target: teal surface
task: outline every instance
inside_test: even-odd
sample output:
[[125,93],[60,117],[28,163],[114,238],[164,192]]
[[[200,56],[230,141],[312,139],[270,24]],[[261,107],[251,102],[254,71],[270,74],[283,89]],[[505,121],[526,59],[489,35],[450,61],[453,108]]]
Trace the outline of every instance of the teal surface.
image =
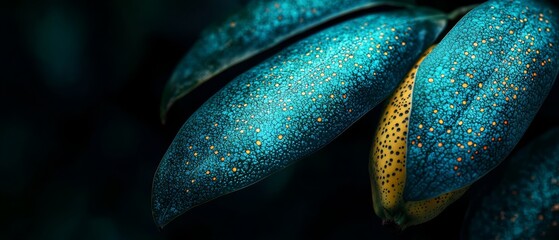
[[404,198],[411,201],[426,199],[469,185],[484,175],[500,163],[519,141],[550,90],[559,70],[559,11],[543,1],[519,1],[497,0],[484,3],[465,15],[427,57],[418,69],[412,100],[409,130],[409,138],[415,141],[408,141],[407,177]]
[[152,203],[153,214],[157,224],[162,226],[189,209],[204,202],[247,186],[326,145],[391,93],[420,55],[437,37],[446,24],[445,14],[434,10],[417,8],[368,15],[339,24],[309,37],[289,47],[233,80],[211,98],[186,121],[164,156],[154,177]]
[[493,188],[489,193],[477,201],[470,210],[469,217],[466,222],[465,239],[559,239],[559,128],[555,128],[543,135],[521,150],[511,159],[504,176],[498,185]]
[[264,0],[260,1],[251,1],[244,10],[230,17],[219,25],[205,30],[199,39],[181,61],[164,89],[161,105],[161,117],[164,121],[166,113],[173,103],[199,85],[223,70],[266,49],[271,47],[296,34],[341,15],[361,9],[381,5],[394,5],[412,2],[411,0],[338,0],[334,1],[312,0]]

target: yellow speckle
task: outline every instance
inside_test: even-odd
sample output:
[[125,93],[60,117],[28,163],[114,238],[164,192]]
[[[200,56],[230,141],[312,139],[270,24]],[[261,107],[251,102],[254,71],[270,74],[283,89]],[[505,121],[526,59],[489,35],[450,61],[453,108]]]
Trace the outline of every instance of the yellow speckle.
[[441,118],[439,121],[439,124],[443,124],[444,122]]
[[473,142],[472,141],[468,141],[467,145],[468,143],[468,146],[472,146],[473,144]]
[[459,121],[458,124],[461,125],[463,124],[463,121]]
[[210,145],[210,149],[214,150],[212,149],[216,148],[212,145],[211,147]]
[[443,145],[443,143],[438,143],[438,147],[442,147]]
[[195,153],[193,154],[195,157],[199,155],[198,154],[197,152],[193,152]]
[[480,130],[481,131],[483,132],[485,129],[484,127],[481,127]]
[[429,78],[428,80],[431,84],[434,80],[433,78]]
[[417,145],[420,149],[422,147],[422,143],[418,143]]
[[433,113],[437,113],[439,111],[435,109],[434,111],[433,109]]
[[419,127],[420,129],[424,127],[423,126],[422,124],[419,124]]
[[459,156],[457,159],[458,162],[461,162],[462,160],[461,156],[460,158]]
[[208,171],[207,169],[206,174],[209,175],[210,173],[209,169]]
[[260,140],[257,140],[256,143],[256,145],[261,146],[261,144],[262,144]]
[[236,166],[235,168],[234,166],[232,169],[233,172],[236,172],[237,170]]
[[252,152],[250,150],[246,150],[245,152],[246,154],[250,154]]
[[322,118],[318,117],[317,120],[318,122],[322,122]]
[[480,82],[478,85],[479,88],[482,88],[483,86],[482,82],[481,84]]
[[467,88],[468,86],[468,84],[467,83],[463,83],[462,86],[463,88]]
[[434,130],[432,127],[428,130],[431,132],[435,131]]
[[258,128],[257,127],[255,131],[258,132],[262,131]]
[[470,129],[467,130],[467,133],[471,133],[472,131],[471,127]]
[[283,135],[278,135],[278,139],[281,140],[283,139]]

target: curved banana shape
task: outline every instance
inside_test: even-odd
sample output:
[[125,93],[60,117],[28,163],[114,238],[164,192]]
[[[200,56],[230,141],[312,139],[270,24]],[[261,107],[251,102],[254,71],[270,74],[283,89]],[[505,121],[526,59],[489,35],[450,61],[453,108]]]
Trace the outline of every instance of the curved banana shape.
[[559,11],[549,3],[536,0],[517,1],[505,0],[494,0],[482,4],[464,16],[426,58],[418,69],[413,92],[408,135],[406,164],[407,172],[404,199],[414,201],[428,199],[470,185],[500,163],[510,152],[522,136],[550,90],[559,70]]
[[329,20],[351,12],[380,5],[402,5],[411,2],[410,0],[338,0],[334,1],[312,0],[259,0],[250,2],[244,10],[230,17],[216,27],[205,30],[200,38],[179,64],[165,87],[160,108],[160,116],[163,123],[167,112],[173,103],[210,78],[221,72],[227,68],[253,56],[281,42],[290,37]]
[[415,67],[393,95],[380,122],[371,155],[370,170],[375,213],[384,219],[394,221],[403,228],[431,219],[463,194],[469,186],[501,162],[518,142],[547,95],[559,71],[559,63],[556,59],[559,54],[559,12],[550,4],[535,0],[524,1],[494,0],[482,4],[463,17],[441,42]]
[[152,201],[152,209],[156,223],[161,227],[192,207],[249,185],[326,145],[362,116],[390,94],[406,73],[400,70],[411,68],[415,60],[436,38],[446,23],[446,15],[434,10],[417,8],[368,15],[334,26],[307,38],[285,49],[273,57],[236,78],[211,98],[186,121],[163,158],[154,177]]
[[[404,188],[406,184],[406,162],[409,120],[412,104],[412,97],[417,70],[426,55],[433,51],[431,46],[421,57],[389,99],[382,116],[376,133],[376,137],[372,149],[369,167],[375,213],[384,220],[394,222],[403,229],[409,226],[425,222],[435,217],[449,205],[463,195],[467,187],[426,200],[414,201],[407,201],[403,199]],[[412,139],[413,143],[421,139]]]
[[511,159],[502,180],[489,192],[475,202],[470,209],[469,218],[466,222],[465,239],[559,239],[559,128],[555,128],[538,138],[522,149]]

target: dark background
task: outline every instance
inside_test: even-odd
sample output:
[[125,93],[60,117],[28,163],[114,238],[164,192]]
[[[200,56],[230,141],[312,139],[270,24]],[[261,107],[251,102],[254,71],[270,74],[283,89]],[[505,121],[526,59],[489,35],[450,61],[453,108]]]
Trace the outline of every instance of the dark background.
[[[0,39],[2,61],[0,137],[0,188],[1,224],[0,239],[307,239],[311,238],[330,239],[457,239],[469,202],[483,184],[476,184],[473,190],[431,222],[400,232],[381,226],[381,220],[373,214],[367,166],[369,151],[379,110],[375,109],[328,146],[299,162],[246,189],[227,195],[191,210],[160,232],[152,221],[150,206],[152,177],[161,158],[183,122],[209,97],[235,76],[267,57],[260,56],[222,74],[185,97],[171,111],[166,125],[160,125],[158,112],[162,89],[178,62],[208,24],[218,23],[231,13],[241,8],[247,1],[198,0],[194,1],[167,0],[71,1],[28,1],[3,2],[0,21],[3,29]],[[559,125],[557,109],[559,90],[556,85],[518,147],[546,130]],[[456,7],[480,1],[437,1],[419,1],[418,3],[448,11]],[[500,167],[495,174],[481,181],[491,183],[499,174]]]

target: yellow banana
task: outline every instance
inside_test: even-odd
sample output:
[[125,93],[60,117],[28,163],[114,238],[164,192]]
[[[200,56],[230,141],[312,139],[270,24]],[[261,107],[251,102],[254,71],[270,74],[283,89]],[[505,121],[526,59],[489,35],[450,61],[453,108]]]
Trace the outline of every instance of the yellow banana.
[[430,53],[434,45],[423,54],[415,65],[391,96],[384,110],[379,123],[371,153],[369,168],[371,180],[374,210],[376,214],[384,220],[394,222],[403,229],[409,226],[425,222],[435,217],[451,203],[461,197],[468,188],[466,187],[446,193],[430,199],[418,201],[406,201],[403,196],[406,179],[406,164],[407,142],[411,141],[411,145],[420,144],[416,139],[408,139],[408,126],[411,107],[414,83],[417,69],[426,55]]

